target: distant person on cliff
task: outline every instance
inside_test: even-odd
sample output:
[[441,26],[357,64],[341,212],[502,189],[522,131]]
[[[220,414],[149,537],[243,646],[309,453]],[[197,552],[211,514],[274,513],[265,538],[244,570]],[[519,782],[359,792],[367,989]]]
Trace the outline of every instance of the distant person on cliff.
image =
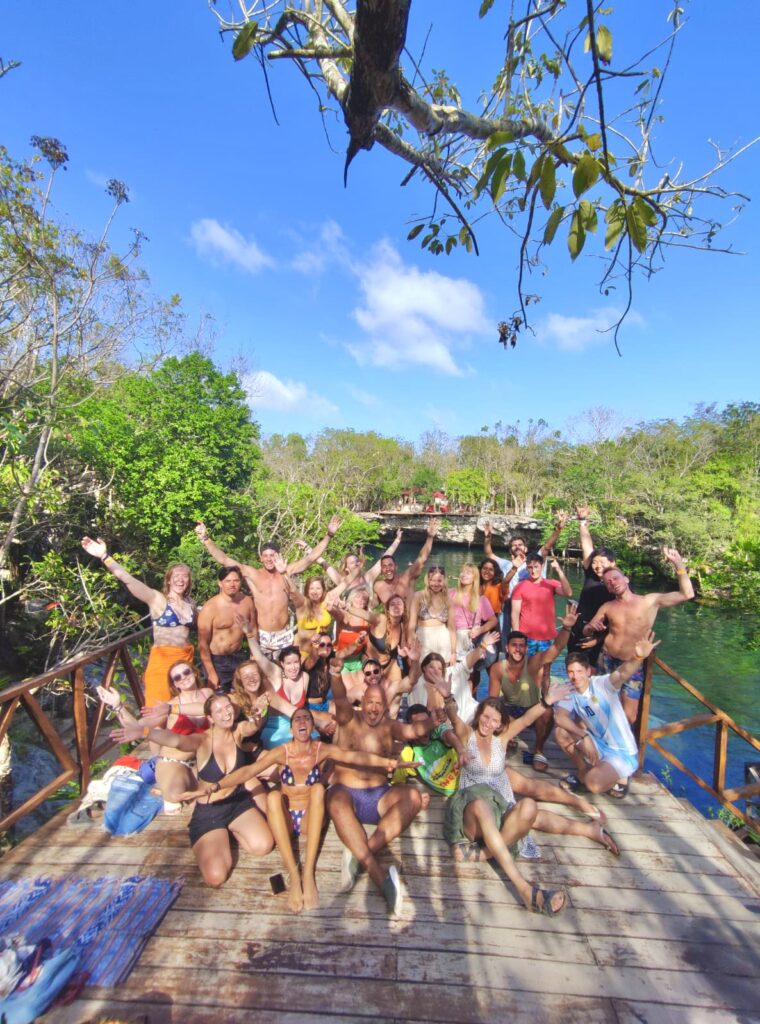
[[234,674],[239,665],[248,660],[248,655],[242,649],[243,638],[245,634],[238,621],[240,615],[251,622],[256,630],[256,608],[250,596],[242,593],[242,573],[237,565],[229,565],[221,568],[217,574],[219,593],[204,604],[198,618],[199,657],[204,667],[209,684],[213,689],[223,693],[229,692]]
[[197,524],[195,531],[201,542],[216,561],[224,566],[238,565],[255,601],[258,620],[259,644],[261,651],[274,660],[280,650],[293,644],[294,637],[289,615],[290,589],[286,577],[300,574],[317,561],[335,535],[340,525],[340,519],[335,515],[328,524],[326,536],[302,558],[287,565],[279,554],[279,547],[272,541],[265,543],[260,550],[262,568],[256,568],[237,562],[226,554],[213,542],[205,525],[201,522]]
[[555,706],[556,740],[574,763],[575,773],[565,777],[559,785],[573,793],[583,786],[592,793],[606,793],[616,798],[624,797],[628,789],[628,778],[638,769],[638,754],[637,745],[620,699],[620,689],[641,667],[642,662],[658,646],[651,631],[646,638],[638,640],[633,646],[632,656],[609,674],[596,676],[584,652],[570,653],[566,659],[567,674],[573,689],[570,697]]
[[512,630],[523,632],[528,638],[527,650],[528,660],[528,670],[539,687],[542,679],[543,654],[548,651],[557,634],[555,623],[555,599],[558,594],[568,598],[572,596],[572,589],[557,560],[551,558],[551,564],[558,577],[557,581],[544,578],[542,572],[545,559],[539,552],[530,552],[527,557],[528,578],[519,583],[513,592],[511,603]]
[[583,629],[592,620],[603,604],[609,600],[609,593],[604,583],[603,574],[606,569],[616,566],[615,552],[607,546],[594,547],[588,524],[589,511],[587,505],[579,504],[576,508],[582,552],[582,565],[584,572],[584,581],[577,606],[578,618],[568,643],[568,652],[583,650],[587,655],[591,664],[595,667],[603,645],[603,637],[596,637],[596,644],[591,644],[590,639],[583,636]]
[[[584,636],[593,636],[608,631],[604,641],[604,666],[607,672],[611,672],[635,657],[636,644],[646,638],[653,626],[660,609],[674,607],[694,598],[694,589],[680,554],[676,549],[664,547],[663,555],[675,567],[679,590],[665,593],[651,593],[641,596],[630,591],[629,580],[618,567],[610,567],[603,572],[603,580],[608,593],[613,595],[615,599],[602,605],[594,617],[583,629]],[[641,665],[625,682],[622,691],[622,704],[629,722],[635,722],[644,681],[644,671]]]
[[386,606],[391,596],[396,595],[403,597],[406,601],[408,607],[414,588],[414,584],[421,572],[424,565],[432,550],[434,540],[439,530],[438,520],[430,518],[426,532],[426,539],[417,557],[403,573],[399,574],[395,558],[386,552],[380,559],[381,576],[374,582],[374,592],[377,602]]
[[[526,539],[520,535],[513,535],[508,544],[510,559],[503,559],[494,555],[492,544],[493,528],[490,521],[486,520],[483,525],[484,537],[483,551],[486,557],[494,560],[501,570],[504,578],[504,583],[508,584],[508,594],[503,603],[502,626],[502,635],[503,639],[512,630],[511,615],[511,596],[516,586],[529,577],[526,562],[528,547]],[[569,514],[563,511],[559,513],[552,533],[538,550],[544,559],[548,556],[569,518]],[[546,576],[545,565],[541,575]]]
[[136,599],[148,606],[153,632],[153,642],[144,674],[145,706],[152,706],[159,702],[169,701],[171,697],[168,680],[168,671],[172,664],[181,660],[192,664],[195,652],[189,638],[190,630],[196,625],[197,607],[190,597],[192,578],[190,568],[183,564],[172,565],[166,570],[162,590],[154,589],[133,576],[109,555],[106,544],[101,538],[84,537],[81,543],[86,553],[101,560],[105,568],[121,582]]

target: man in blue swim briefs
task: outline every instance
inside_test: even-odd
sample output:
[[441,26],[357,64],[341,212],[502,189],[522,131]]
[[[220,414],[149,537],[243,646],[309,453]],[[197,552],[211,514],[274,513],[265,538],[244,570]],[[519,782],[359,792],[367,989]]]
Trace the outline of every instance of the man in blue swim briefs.
[[[405,829],[423,806],[423,793],[411,786],[391,786],[382,770],[337,764],[332,776],[326,799],[327,810],[345,847],[341,877],[341,891],[351,891],[360,868],[364,868],[387,902],[391,914],[397,916],[401,913],[402,895],[397,869],[392,865],[386,874],[376,859],[378,852]],[[336,744],[348,749],[392,756],[396,739],[408,743],[427,739],[434,724],[433,720],[409,724],[389,718],[385,691],[381,685],[368,685],[359,710],[355,710],[347,698],[341,675],[341,662],[333,662],[331,666],[332,688],[338,725]],[[377,826],[372,835],[368,837],[364,825]]]

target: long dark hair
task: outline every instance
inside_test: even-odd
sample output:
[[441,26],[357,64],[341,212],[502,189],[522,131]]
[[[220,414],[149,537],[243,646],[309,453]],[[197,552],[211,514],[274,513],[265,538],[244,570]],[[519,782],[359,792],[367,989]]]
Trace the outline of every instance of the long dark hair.
[[503,572],[496,559],[489,557],[485,557],[479,565],[480,576],[482,584],[482,570],[485,564],[491,564],[494,568],[494,576],[491,582],[495,584],[501,583],[504,577]]

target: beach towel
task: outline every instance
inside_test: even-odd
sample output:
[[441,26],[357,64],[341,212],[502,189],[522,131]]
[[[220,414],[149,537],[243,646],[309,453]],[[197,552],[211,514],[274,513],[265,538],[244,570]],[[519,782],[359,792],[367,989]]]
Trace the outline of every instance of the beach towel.
[[[146,943],[181,890],[184,879],[168,881],[149,876],[133,876],[128,878],[106,877],[97,878],[27,879],[0,882],[0,934],[7,935],[12,931],[29,945],[48,940],[55,957],[69,949],[76,954],[78,971],[84,975],[88,985],[112,986],[125,981]],[[69,963],[70,959],[62,958],[57,968]]]

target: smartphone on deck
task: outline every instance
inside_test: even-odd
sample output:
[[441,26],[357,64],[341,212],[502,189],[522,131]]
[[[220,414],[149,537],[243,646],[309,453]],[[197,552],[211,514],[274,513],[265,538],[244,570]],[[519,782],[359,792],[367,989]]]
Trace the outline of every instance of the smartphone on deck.
[[286,891],[286,885],[284,877],[280,872],[269,877],[269,880],[272,894],[278,895]]

